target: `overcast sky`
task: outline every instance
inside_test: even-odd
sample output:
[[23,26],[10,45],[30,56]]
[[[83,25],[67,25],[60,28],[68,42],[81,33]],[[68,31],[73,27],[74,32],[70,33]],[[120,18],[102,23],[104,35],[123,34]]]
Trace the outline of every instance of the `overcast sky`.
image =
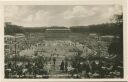
[[80,26],[85,25],[98,24],[103,23],[110,22],[110,18],[115,14],[120,14],[122,11],[121,6],[117,5],[91,5],[77,6],[69,5],[71,6],[65,5],[58,6],[52,5],[47,6],[45,5],[31,5],[26,6],[24,5],[21,5],[17,6],[5,6],[5,21],[8,22],[12,22],[12,24],[21,25],[21,26],[30,27],[50,26],[65,26],[69,27],[70,26],[74,26],[78,25]]

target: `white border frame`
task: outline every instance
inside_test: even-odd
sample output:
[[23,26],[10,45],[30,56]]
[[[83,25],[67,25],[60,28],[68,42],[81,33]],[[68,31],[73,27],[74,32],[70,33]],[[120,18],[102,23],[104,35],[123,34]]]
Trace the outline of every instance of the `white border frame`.
[[[128,77],[128,64],[127,57],[128,59],[127,52],[127,47],[128,43],[126,42],[128,42],[127,37],[126,35],[128,34],[127,23],[127,10],[126,6],[127,0],[121,0],[123,1],[117,0],[78,0],[80,1],[76,0],[75,1],[71,0],[66,0],[64,1],[60,0],[62,1],[56,0],[41,0],[43,1],[39,0],[38,1],[34,0],[23,1],[21,0],[17,1],[5,0],[6,1],[1,1],[0,4],[0,49],[1,47],[0,52],[0,61],[1,59],[0,64],[1,64],[0,69],[2,69],[0,76],[2,82],[15,82],[28,81],[32,82],[33,81],[44,81],[44,82],[48,81],[52,82],[57,81],[63,81],[61,82],[70,81],[68,82],[75,81],[95,81],[93,82],[100,81],[126,81]],[[124,60],[124,78],[122,79],[118,78],[120,79],[114,79],[116,78],[112,79],[5,79],[4,76],[4,37],[3,39],[4,35],[4,5],[113,5],[115,4],[122,4],[123,6],[123,16],[124,24],[123,29],[124,41],[123,39],[124,47],[124,52],[123,56]]]

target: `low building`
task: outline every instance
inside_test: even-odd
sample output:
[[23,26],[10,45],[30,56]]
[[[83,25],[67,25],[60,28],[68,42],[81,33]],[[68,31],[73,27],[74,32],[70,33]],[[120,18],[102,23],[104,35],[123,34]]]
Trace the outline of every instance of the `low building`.
[[20,42],[25,40],[25,35],[21,33],[17,33],[15,36],[17,42]]
[[65,27],[49,27],[51,28],[47,28],[45,31],[45,33],[66,33],[70,32],[70,29]]
[[104,35],[106,36],[101,36],[101,40],[106,41],[111,41],[115,38],[114,37],[113,35]]
[[5,55],[7,55],[18,54],[21,50],[25,49],[26,44],[25,41],[25,35],[23,34],[17,34],[13,36],[11,35],[5,35],[4,38],[4,49]]
[[95,33],[91,33],[90,32],[89,37],[99,40],[100,40],[100,37]]
[[53,38],[57,39],[68,38],[69,37],[70,29],[69,28],[61,27],[50,27],[52,28],[47,28],[45,31],[45,40],[46,38],[50,38],[55,39]]
[[7,44],[11,44],[15,41],[15,37],[11,35],[5,35],[4,38],[4,42]]
[[11,35],[5,35],[4,38],[4,51],[5,55],[12,54],[13,53],[12,50],[12,46],[14,45],[15,37]]

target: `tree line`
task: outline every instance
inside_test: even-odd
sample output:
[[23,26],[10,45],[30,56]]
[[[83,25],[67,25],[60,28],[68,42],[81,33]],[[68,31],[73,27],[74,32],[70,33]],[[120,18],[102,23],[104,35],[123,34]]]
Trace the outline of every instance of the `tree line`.
[[[114,23],[106,23],[104,24],[91,25],[85,26],[71,26],[70,29],[72,33],[96,33],[102,35],[110,35],[121,34],[122,32],[122,28],[123,30],[122,26],[120,27],[118,26]],[[45,32],[46,28],[51,28],[55,28],[55,26],[54,27],[53,26],[51,27],[40,27],[36,28],[36,27],[31,28],[30,26],[30,28],[26,28],[21,26],[9,24],[5,25],[5,26],[4,30],[5,29],[4,33],[5,31],[5,35],[12,35],[16,33],[20,33],[33,32],[33,33],[36,32],[41,32],[41,33]],[[59,26],[56,26],[57,28],[59,28]],[[60,28],[62,28],[61,26]]]
[[124,29],[122,27],[118,27],[115,23],[104,23],[102,24],[93,25],[83,26],[74,26],[70,27],[70,28],[72,32],[81,33],[87,33],[85,32],[90,33],[96,33],[102,35],[111,35],[120,34],[121,33],[121,29]]

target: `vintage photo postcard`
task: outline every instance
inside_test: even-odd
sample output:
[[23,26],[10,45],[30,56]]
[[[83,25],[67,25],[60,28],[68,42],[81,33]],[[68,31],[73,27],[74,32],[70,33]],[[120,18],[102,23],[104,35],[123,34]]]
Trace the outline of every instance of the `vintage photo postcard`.
[[96,2],[93,4],[84,4],[77,1],[80,4],[61,4],[57,3],[57,4],[50,2],[46,4],[42,2],[37,4],[31,3],[33,4],[24,4],[18,2],[18,4],[13,3],[4,2],[3,9],[3,52],[2,56],[4,65],[2,65],[3,71],[3,78],[6,79],[36,79],[44,80],[49,79],[66,79],[64,80],[75,79],[83,80],[90,79],[125,79],[127,75],[125,69],[125,59],[127,54],[125,52],[125,46],[126,46],[124,41],[125,39],[124,35],[126,31],[124,23],[124,9],[123,11],[124,6],[122,1],[118,0],[116,1],[121,1],[122,3],[118,3],[113,0],[113,2],[109,4],[95,4]]

